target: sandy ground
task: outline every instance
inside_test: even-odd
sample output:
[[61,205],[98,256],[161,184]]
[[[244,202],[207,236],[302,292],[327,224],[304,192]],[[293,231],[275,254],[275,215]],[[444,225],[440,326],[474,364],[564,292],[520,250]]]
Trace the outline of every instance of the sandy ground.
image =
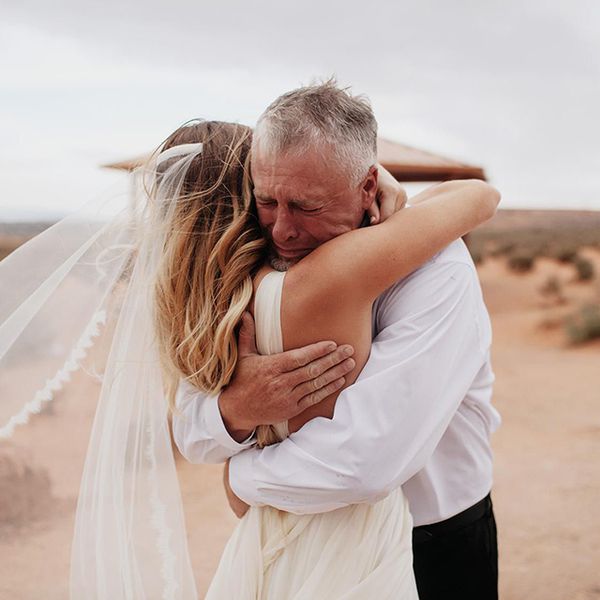
[[[519,275],[508,272],[502,259],[487,260],[480,268],[480,276],[494,327],[495,403],[503,417],[503,425],[493,438],[496,461],[494,500],[499,529],[501,599],[506,600],[600,600],[600,342],[575,348],[567,346],[563,332],[552,325],[559,316],[598,294],[599,279],[587,284],[574,283],[572,268],[547,260],[538,261],[532,273]],[[85,391],[93,384],[81,373],[73,381],[76,398],[65,392],[57,398],[54,412],[37,416],[9,442],[0,444],[0,516],[16,505],[10,523],[0,523],[0,599],[67,599],[68,566],[72,525],[72,510],[94,407],[85,402]],[[205,591],[225,543],[237,520],[226,505],[221,485],[221,466],[191,465],[179,459],[178,468],[184,502],[192,561],[201,598]],[[550,274],[560,278],[567,304],[554,305],[537,291]],[[33,456],[27,448],[32,440],[43,441],[43,451]],[[14,482],[27,482],[21,496],[14,492]],[[600,253],[588,251],[588,256],[594,260],[600,273]],[[74,422],[67,424],[59,418],[67,408]],[[53,484],[50,497],[48,476]]]
[[[509,274],[502,261],[485,263],[480,269],[480,277],[494,326],[493,364],[497,376],[494,401],[503,416],[503,424],[492,440],[496,458],[494,497],[499,530],[501,598],[508,600],[592,600],[600,597],[600,343],[593,343],[576,349],[566,346],[562,330],[547,331],[543,324],[597,293],[597,284],[573,283],[572,268],[541,259],[531,275]],[[550,274],[558,276],[564,284],[564,293],[571,301],[564,307],[548,307],[537,291]],[[587,255],[599,266],[598,253],[589,251]]]

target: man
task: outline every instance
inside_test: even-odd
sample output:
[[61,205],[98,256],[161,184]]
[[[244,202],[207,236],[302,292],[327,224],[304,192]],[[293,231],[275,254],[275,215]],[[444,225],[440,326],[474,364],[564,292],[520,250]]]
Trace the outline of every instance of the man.
[[[489,437],[500,421],[490,402],[493,377],[489,356],[491,332],[475,269],[463,243],[459,240],[380,296],[373,308],[373,341],[369,360],[355,384],[339,394],[333,419],[315,418],[285,441],[261,450],[253,447],[255,426],[287,420],[331,393],[343,375],[343,346],[328,353],[324,344],[263,358],[255,353],[251,320],[246,319],[240,333],[240,360],[233,380],[218,397],[209,398],[184,382],[177,401],[183,415],[174,419],[174,438],[183,455],[192,462],[228,462],[223,477],[231,506],[239,517],[249,505],[268,505],[295,513],[320,513],[358,502],[376,502],[400,484],[408,498],[415,525],[413,541],[415,571],[420,599],[497,599],[497,558],[495,522],[489,494],[492,483],[492,462]],[[352,208],[377,184],[377,167],[361,163],[351,148],[375,146],[376,123],[368,104],[329,83],[295,90],[277,99],[262,115],[254,132],[252,169],[259,219],[271,244],[274,268],[285,269],[327,240],[368,222],[369,203],[362,205],[363,222]],[[360,197],[343,191],[339,177],[354,160],[353,172],[361,173]],[[381,218],[393,210],[384,201]],[[325,160],[329,170],[317,166]]]

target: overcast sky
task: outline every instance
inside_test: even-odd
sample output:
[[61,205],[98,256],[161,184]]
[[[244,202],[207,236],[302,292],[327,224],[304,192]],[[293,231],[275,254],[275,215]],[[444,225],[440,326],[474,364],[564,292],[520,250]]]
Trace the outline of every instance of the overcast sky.
[[503,195],[505,207],[600,208],[600,4],[599,0],[467,1],[398,0],[386,2],[306,0],[292,4],[281,1],[187,0],[129,2],[113,0],[1,0],[0,37],[0,218],[63,212],[95,196],[124,176],[97,168],[99,164],[147,152],[184,121],[196,117],[236,120],[252,125],[269,102],[284,91],[332,74],[372,100],[382,136],[483,166]]

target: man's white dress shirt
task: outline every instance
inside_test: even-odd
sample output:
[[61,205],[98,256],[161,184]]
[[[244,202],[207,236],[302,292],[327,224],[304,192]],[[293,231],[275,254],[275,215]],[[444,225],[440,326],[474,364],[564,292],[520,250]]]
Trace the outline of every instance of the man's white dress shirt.
[[262,449],[253,448],[254,436],[240,444],[231,438],[220,415],[217,396],[209,397],[185,382],[179,388],[177,403],[183,415],[173,418],[174,439],[183,456],[193,463],[218,463],[230,458],[230,484],[235,494],[252,506],[268,505],[297,514],[324,512],[358,502],[376,502],[400,484],[409,501],[415,526],[439,522],[464,510],[485,497],[492,487],[492,456],[489,436],[498,426],[501,418],[491,404],[493,374],[490,363],[491,326],[474,265],[464,244],[460,239],[381,295],[373,306],[374,336],[370,356],[357,381],[338,396],[333,420],[318,416],[282,442]]

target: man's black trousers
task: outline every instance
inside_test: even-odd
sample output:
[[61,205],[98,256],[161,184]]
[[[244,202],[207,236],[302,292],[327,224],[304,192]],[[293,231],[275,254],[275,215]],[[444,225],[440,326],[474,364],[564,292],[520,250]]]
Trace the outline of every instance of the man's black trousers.
[[496,526],[491,499],[489,495],[480,502],[463,512],[443,522],[417,527],[413,531],[414,568],[419,596],[419,600],[498,600],[498,562]]

